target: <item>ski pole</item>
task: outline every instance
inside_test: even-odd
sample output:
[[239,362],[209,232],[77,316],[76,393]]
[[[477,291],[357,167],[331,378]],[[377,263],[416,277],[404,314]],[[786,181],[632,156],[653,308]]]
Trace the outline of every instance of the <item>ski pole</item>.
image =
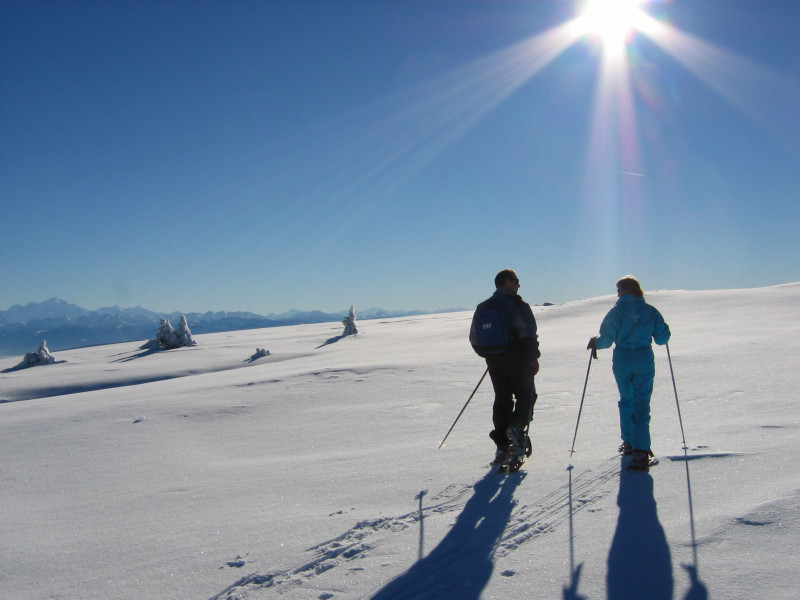
[[682,441],[684,449],[687,449],[684,430],[678,396],[673,368],[671,358],[669,346],[667,342],[666,348],[670,370],[675,397],[682,437]]
[[444,438],[440,444],[439,449],[440,449],[453,429],[469,403],[477,391],[486,375],[488,372],[488,366],[486,370],[461,410],[453,423]]
[[592,360],[597,358],[596,350],[592,349],[590,353],[588,365],[579,410],[572,445],[570,452],[571,457],[574,452],[574,448],[584,400],[587,387],[590,370],[591,368]]

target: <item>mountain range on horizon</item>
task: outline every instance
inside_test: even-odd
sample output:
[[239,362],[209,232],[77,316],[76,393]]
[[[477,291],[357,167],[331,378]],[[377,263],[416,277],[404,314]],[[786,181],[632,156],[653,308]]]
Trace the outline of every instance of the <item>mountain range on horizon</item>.
[[[0,356],[13,356],[35,350],[44,338],[52,351],[113,343],[152,339],[162,317],[174,323],[184,314],[194,334],[212,333],[311,323],[338,322],[348,313],[347,309],[337,313],[291,310],[281,314],[260,315],[249,312],[210,311],[203,313],[185,313],[178,311],[170,313],[160,313],[140,307],[124,308],[116,306],[90,310],[54,297],[46,301],[12,305],[8,310],[0,311]],[[391,311],[377,308],[356,311],[360,319],[384,318],[459,311],[466,309],[457,308],[432,311]]]

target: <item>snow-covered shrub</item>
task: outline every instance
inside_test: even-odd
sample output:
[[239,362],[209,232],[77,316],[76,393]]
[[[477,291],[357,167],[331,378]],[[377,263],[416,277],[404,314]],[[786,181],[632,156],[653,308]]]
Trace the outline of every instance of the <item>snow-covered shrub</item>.
[[179,346],[193,346],[198,344],[194,339],[188,326],[188,323],[185,316],[183,314],[180,319],[179,328],[176,334],[178,340]]
[[170,322],[166,319],[161,318],[160,325],[156,333],[156,340],[162,349],[169,349],[178,347],[178,338]]
[[342,336],[355,335],[359,332],[358,331],[355,323],[356,319],[355,311],[354,310],[354,306],[351,305],[348,315],[344,318],[342,322],[344,326],[344,331]]
[[45,340],[43,340],[37,352],[31,352],[26,354],[23,359],[22,366],[35,366],[53,364],[57,361],[55,359],[50,353]]
[[159,328],[157,330],[155,339],[161,349],[171,349],[181,347],[197,345],[197,343],[193,338],[186,319],[182,314],[178,331],[174,330],[170,322],[166,319],[161,319]]

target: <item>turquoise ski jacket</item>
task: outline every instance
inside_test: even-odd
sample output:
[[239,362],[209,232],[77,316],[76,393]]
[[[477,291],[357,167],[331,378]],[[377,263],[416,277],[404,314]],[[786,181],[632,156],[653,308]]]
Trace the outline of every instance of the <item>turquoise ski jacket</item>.
[[595,343],[598,349],[609,348],[614,342],[618,348],[627,348],[632,349],[650,347],[652,341],[660,345],[666,344],[670,338],[670,330],[659,311],[654,307],[646,303],[644,298],[629,294],[625,294],[618,299],[615,305],[608,313],[602,322],[600,328],[600,334]]

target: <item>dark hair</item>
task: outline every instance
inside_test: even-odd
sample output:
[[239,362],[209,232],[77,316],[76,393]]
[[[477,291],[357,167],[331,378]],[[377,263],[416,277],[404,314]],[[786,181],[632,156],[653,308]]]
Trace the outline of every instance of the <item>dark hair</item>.
[[495,288],[502,288],[507,280],[514,280],[518,279],[516,274],[514,270],[508,269],[504,269],[497,274],[495,278]]
[[619,280],[616,285],[618,290],[623,292],[625,294],[631,294],[637,297],[643,297],[644,293],[638,280],[633,275],[627,275]]

